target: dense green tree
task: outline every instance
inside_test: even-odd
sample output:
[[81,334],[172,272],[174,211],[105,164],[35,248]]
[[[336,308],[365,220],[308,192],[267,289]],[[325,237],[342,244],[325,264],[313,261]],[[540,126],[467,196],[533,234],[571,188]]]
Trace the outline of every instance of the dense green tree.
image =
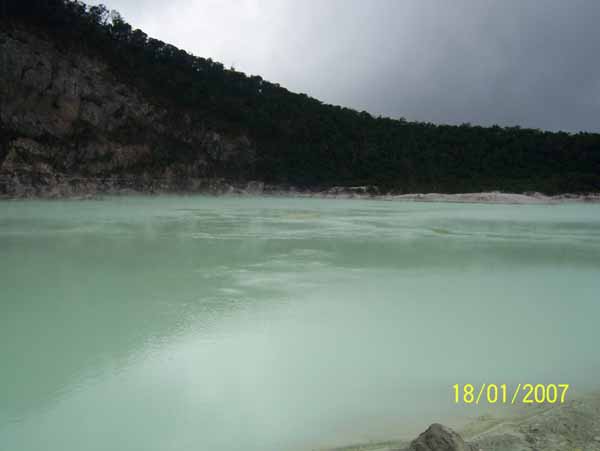
[[[591,133],[555,133],[516,127],[449,126],[372,117],[369,113],[325,104],[304,94],[296,94],[256,76],[248,76],[209,59],[194,56],[160,40],[149,38],[142,30],[133,30],[121,15],[101,5],[89,7],[79,1],[63,0],[3,0],[2,27],[16,22],[52,36],[65,47],[87,52],[105,59],[122,80],[135,85],[157,103],[184,109],[195,120],[216,130],[246,133],[257,147],[257,159],[251,175],[269,182],[321,187],[341,184],[378,186],[382,189],[401,192],[420,191],[477,191],[494,189],[510,191],[575,192],[600,191],[600,135]],[[225,175],[240,176],[240,168],[223,168]]]

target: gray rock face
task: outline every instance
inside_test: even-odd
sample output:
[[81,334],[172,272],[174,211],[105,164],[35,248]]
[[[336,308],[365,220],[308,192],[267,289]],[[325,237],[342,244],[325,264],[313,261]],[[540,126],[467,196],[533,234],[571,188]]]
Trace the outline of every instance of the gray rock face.
[[226,191],[221,180],[233,173],[238,180],[251,171],[255,158],[254,146],[246,135],[218,133],[207,123],[194,120],[190,112],[163,108],[146,99],[134,88],[117,79],[106,64],[88,56],[60,50],[52,41],[22,29],[0,28],[0,196],[59,196],[130,190],[146,192],[207,190]]
[[416,439],[412,441],[409,447],[409,451],[468,451],[475,450],[470,445],[466,444],[460,435],[451,429],[437,423],[432,425]]
[[264,191],[264,183],[256,181],[250,181],[246,186],[245,191],[247,194],[254,195],[259,195],[263,193]]

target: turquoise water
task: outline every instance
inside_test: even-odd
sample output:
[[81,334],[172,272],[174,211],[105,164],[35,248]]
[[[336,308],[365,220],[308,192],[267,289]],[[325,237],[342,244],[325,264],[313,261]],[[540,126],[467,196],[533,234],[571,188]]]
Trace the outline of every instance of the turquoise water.
[[453,404],[453,383],[566,382],[579,389],[595,388],[600,378],[600,205],[486,205],[277,198],[127,197],[93,201],[8,201],[0,203],[0,451],[211,450],[292,451],[410,435],[434,421],[451,422],[461,416],[478,416],[484,407],[459,408]]

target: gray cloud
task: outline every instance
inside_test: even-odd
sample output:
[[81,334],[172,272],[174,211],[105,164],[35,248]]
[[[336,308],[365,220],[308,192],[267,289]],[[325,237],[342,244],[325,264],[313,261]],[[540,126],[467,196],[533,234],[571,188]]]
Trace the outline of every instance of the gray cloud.
[[374,114],[440,123],[500,124],[549,129],[600,131],[600,60],[597,56],[600,39],[600,2],[593,0],[548,0],[542,1],[502,0],[439,1],[427,0],[173,0],[169,2],[154,0],[106,0],[107,7],[119,10],[133,26],[141,28],[150,35],[183,48],[199,56],[209,57],[250,74],[257,74],[297,92],[303,92],[327,102],[366,110]]

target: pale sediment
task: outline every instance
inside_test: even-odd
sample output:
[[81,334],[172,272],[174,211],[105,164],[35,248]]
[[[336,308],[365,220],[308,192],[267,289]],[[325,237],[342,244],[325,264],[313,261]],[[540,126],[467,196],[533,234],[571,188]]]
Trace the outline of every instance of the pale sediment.
[[0,199],[36,198],[83,199],[100,198],[105,195],[159,195],[170,194],[193,195],[212,195],[298,197],[308,197],[332,199],[367,199],[391,201],[473,203],[514,204],[552,204],[570,202],[600,202],[600,193],[565,193],[551,196],[536,192],[530,193],[509,193],[497,191],[466,193],[414,193],[400,194],[392,192],[386,193],[373,186],[340,186],[324,189],[297,188],[293,186],[271,185],[259,181],[241,182],[231,182],[221,178],[190,178],[164,177],[158,178],[131,176],[83,177],[54,174],[42,183],[31,183],[31,179],[24,180],[15,176],[0,175]]
[[312,197],[337,198],[352,198],[405,201],[426,202],[484,203],[513,204],[546,204],[568,202],[600,202],[600,193],[575,194],[567,193],[551,196],[540,193],[528,193],[524,194],[516,193],[506,193],[497,191],[487,192],[465,193],[448,194],[446,193],[420,193],[398,194],[391,193],[383,194],[369,194],[366,188],[362,192],[353,187],[348,189],[338,188],[324,191],[292,193],[298,195]]

